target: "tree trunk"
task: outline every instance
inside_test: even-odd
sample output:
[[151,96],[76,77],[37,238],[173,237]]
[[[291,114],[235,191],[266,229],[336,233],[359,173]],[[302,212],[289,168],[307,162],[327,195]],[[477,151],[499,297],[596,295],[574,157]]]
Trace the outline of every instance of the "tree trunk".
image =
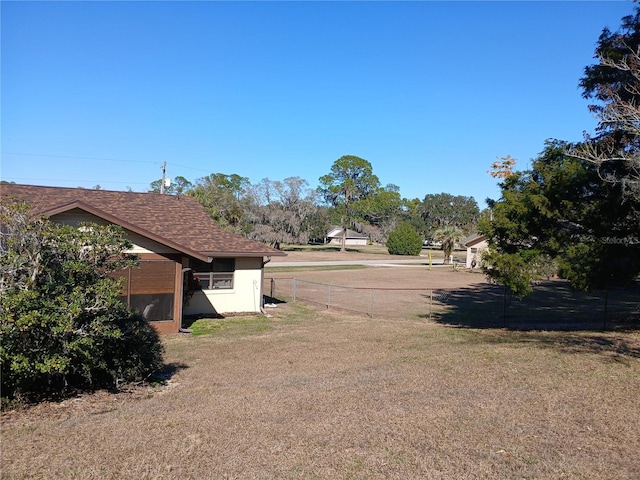
[[343,232],[341,246],[341,252],[345,252],[346,250],[346,246],[347,228],[345,227],[343,227]]

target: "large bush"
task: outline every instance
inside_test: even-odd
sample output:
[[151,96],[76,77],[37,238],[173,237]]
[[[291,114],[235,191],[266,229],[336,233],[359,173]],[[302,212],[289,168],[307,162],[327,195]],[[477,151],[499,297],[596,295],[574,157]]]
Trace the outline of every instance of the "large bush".
[[56,224],[41,218],[32,219],[26,206],[11,203],[0,205],[2,232],[0,239],[0,365],[2,370],[1,385],[3,401],[14,399],[34,401],[49,397],[63,396],[77,390],[113,387],[119,383],[141,380],[162,365],[162,347],[156,331],[142,318],[131,313],[118,297],[122,290],[120,283],[108,274],[135,264],[136,259],[123,253],[131,246],[120,227],[88,224],[78,228]]
[[390,233],[386,245],[390,254],[397,255],[408,255],[415,256],[420,254],[422,247],[422,240],[419,234],[411,224],[407,222],[403,222]]

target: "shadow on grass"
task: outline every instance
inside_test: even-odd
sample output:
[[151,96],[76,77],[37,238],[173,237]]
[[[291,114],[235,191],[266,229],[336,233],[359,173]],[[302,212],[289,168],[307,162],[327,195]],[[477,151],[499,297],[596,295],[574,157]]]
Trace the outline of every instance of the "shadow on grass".
[[626,362],[629,358],[640,359],[640,344],[631,337],[622,332],[564,331],[516,331],[494,330],[481,330],[466,340],[471,343],[484,344],[517,344],[551,349],[570,354],[591,354],[604,355],[616,362]]
[[187,364],[179,362],[173,362],[164,365],[161,369],[154,373],[149,379],[149,383],[161,383],[163,384],[170,380],[176,373],[182,370],[189,368]]
[[[565,281],[555,280],[538,284],[532,294],[522,299],[511,298],[505,311],[505,292],[502,286],[488,284],[451,291],[435,291],[433,297],[439,300],[441,308],[432,313],[431,319],[439,323],[460,328],[486,329],[469,340],[485,343],[519,343],[534,344],[570,353],[585,353],[608,354],[615,360],[623,358],[640,358],[640,345],[623,333],[640,329],[640,286],[638,282],[627,288],[612,289],[607,292],[588,293],[576,291]],[[515,336],[504,331],[488,329],[505,329],[519,333]],[[421,317],[429,319],[429,314]]]
[[[282,248],[282,251],[303,251],[310,252],[308,251],[329,252],[338,252],[342,248],[338,245],[333,245],[327,244],[325,245],[315,245],[311,246],[307,245],[290,245]],[[351,250],[348,247],[347,250]]]
[[217,319],[223,319],[226,317],[218,313],[212,313],[208,314],[201,314],[184,316],[182,322],[182,326],[180,327],[184,330],[188,330],[191,329],[192,325],[197,321],[204,318]]
[[[435,291],[434,296],[442,307],[432,314],[431,318],[439,323],[470,328],[506,328],[516,330],[547,330],[556,331],[636,329],[640,327],[640,283],[637,282],[629,287],[589,293],[576,291],[566,281],[554,280],[537,285],[532,294],[522,299],[505,295],[504,287],[488,284],[448,291]],[[421,317],[428,318],[429,314]]]
[[381,245],[347,245],[343,252],[340,244],[322,244],[290,245],[282,246],[281,251],[286,252],[325,252],[352,253],[373,254],[388,255],[389,253],[386,247]]
[[266,295],[263,296],[264,300],[264,304],[272,304],[270,305],[277,304],[283,304],[288,303],[284,300],[280,299]]

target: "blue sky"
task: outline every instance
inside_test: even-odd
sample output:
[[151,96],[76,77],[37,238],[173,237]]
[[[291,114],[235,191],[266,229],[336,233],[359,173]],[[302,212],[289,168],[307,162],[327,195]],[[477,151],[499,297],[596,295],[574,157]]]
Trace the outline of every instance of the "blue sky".
[[265,177],[275,181],[294,176],[305,178],[313,189],[341,155],[356,155],[369,161],[382,184],[396,184],[404,198],[423,198],[426,194],[443,192],[474,197],[482,208],[486,197],[498,197],[497,182],[486,173],[492,161],[510,154],[523,170],[550,137],[576,142],[596,124],[577,85],[585,67],[593,62],[594,47],[604,26],[617,31],[622,17],[634,11],[632,1],[613,1],[465,2],[2,2],[1,180],[28,184],[147,191],[151,182],[161,177],[161,164],[166,161],[168,177],[183,176],[192,182],[211,173],[239,174],[256,184]]

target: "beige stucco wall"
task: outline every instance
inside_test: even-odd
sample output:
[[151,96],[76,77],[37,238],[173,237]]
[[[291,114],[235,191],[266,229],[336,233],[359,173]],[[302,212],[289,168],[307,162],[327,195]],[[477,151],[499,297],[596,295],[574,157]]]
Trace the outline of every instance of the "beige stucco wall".
[[259,313],[262,301],[262,256],[253,258],[237,258],[232,289],[207,290],[195,292],[183,311],[184,315],[209,315],[246,312]]
[[[483,265],[481,260],[483,252],[488,248],[488,244],[487,240],[484,240],[470,247],[467,247],[466,268],[471,269],[474,256],[476,257],[476,264],[475,268],[479,268]],[[472,253],[472,249],[476,249],[476,253]]]
[[[160,243],[154,241],[148,238],[125,229],[128,240],[133,244],[133,248],[127,253],[140,254],[146,253],[169,254],[177,253],[177,251]],[[89,222],[101,225],[109,225],[110,222],[79,209],[74,209],[67,212],[64,212],[55,216],[55,221],[66,225],[77,226],[81,223]]]
[[[359,239],[347,238],[345,242],[346,245],[367,245],[369,240],[365,238]],[[332,244],[336,244],[341,245],[342,243],[342,239],[341,237],[335,238],[337,237],[332,237],[329,243]]]

